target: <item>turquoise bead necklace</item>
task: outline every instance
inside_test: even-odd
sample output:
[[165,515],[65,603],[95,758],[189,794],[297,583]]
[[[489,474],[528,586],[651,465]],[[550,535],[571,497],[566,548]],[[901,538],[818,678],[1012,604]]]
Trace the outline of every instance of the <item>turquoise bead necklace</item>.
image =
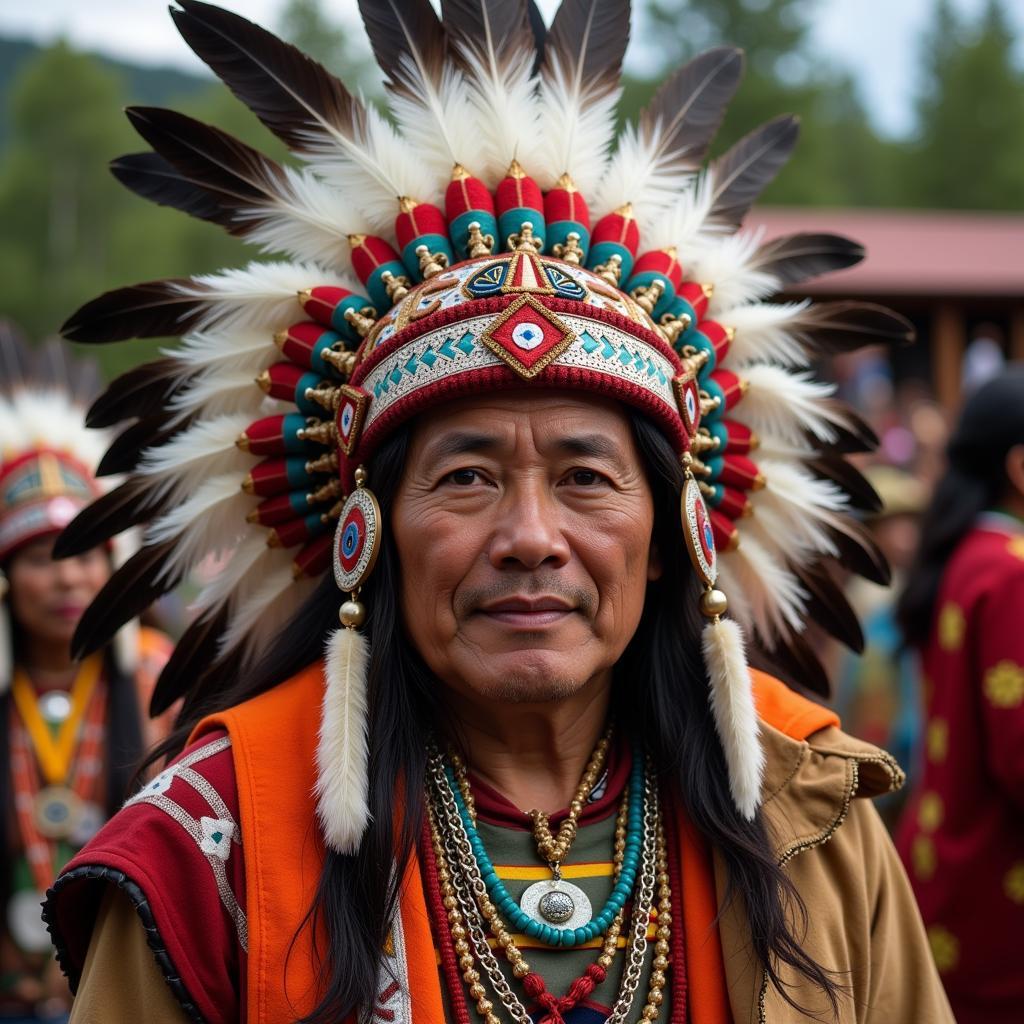
[[495,906],[517,930],[549,946],[574,947],[593,940],[607,930],[633,891],[638,871],[643,840],[644,820],[644,757],[635,755],[630,775],[626,840],[621,875],[603,908],[590,922],[578,928],[558,928],[538,921],[528,915],[513,899],[497,874],[487,854],[451,764],[446,762],[445,774],[489,897]]

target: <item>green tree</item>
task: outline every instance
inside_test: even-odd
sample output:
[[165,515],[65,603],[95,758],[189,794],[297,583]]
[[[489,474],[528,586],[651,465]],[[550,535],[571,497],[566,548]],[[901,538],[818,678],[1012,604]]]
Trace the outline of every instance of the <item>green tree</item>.
[[906,186],[905,201],[910,205],[972,209],[1024,210],[1024,76],[1014,60],[1015,37],[1001,0],[990,0],[974,25],[959,17],[948,0],[940,0],[922,46],[922,83],[917,104],[918,134],[905,159],[902,176]]

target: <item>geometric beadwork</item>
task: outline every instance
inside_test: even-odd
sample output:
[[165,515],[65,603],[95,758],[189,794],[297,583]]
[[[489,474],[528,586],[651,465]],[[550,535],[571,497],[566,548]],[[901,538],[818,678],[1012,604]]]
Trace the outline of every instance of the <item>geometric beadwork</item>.
[[705,585],[714,586],[717,579],[717,556],[713,532],[706,506],[698,484],[692,475],[688,475],[683,490],[681,504],[683,530],[689,555],[694,568]]
[[549,310],[531,294],[526,293],[516,299],[481,335],[480,341],[524,379],[532,379],[561,354],[575,340],[574,332],[553,312]]
[[366,487],[358,487],[349,496],[343,507],[335,534],[334,549],[334,567],[335,579],[339,590],[351,593],[359,589],[372,572],[379,552],[381,513],[375,497]]

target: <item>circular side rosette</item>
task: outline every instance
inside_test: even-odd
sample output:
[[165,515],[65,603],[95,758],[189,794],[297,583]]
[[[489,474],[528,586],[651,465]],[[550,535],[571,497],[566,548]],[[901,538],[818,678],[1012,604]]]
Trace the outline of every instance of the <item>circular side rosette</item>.
[[717,579],[717,557],[713,532],[706,506],[697,482],[692,476],[687,478],[682,495],[682,523],[688,551],[692,563],[703,583],[709,586],[714,586]]
[[379,506],[373,494],[367,489],[359,487],[346,499],[335,534],[334,551],[334,570],[336,583],[340,590],[351,593],[359,589],[370,575],[373,569],[379,552],[381,516]]

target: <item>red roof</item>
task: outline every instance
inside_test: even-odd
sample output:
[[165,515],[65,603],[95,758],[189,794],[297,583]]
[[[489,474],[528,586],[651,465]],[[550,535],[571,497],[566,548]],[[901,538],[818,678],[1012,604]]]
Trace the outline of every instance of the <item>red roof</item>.
[[795,232],[825,232],[845,235],[863,244],[868,252],[864,261],[857,266],[802,285],[799,291],[856,294],[1024,296],[1024,216],[1015,214],[888,210],[865,210],[768,207],[753,211],[745,226],[765,226],[767,239]]

